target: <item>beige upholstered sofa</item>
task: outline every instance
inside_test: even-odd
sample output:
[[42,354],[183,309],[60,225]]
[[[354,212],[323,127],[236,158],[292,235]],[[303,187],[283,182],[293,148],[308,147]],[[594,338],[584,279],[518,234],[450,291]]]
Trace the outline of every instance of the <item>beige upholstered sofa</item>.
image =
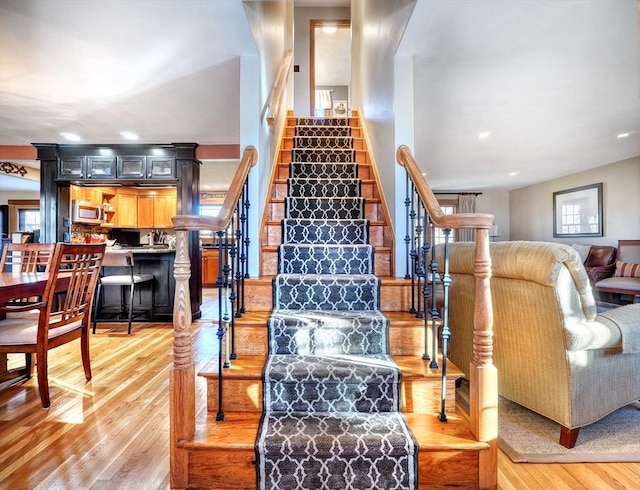
[[[623,306],[598,315],[589,280],[576,249],[555,242],[491,242],[492,273],[491,284],[494,324],[494,362],[498,370],[499,394],[561,424],[560,444],[572,448],[577,439],[579,428],[594,422],[620,407],[640,398],[640,304]],[[474,294],[474,243],[452,243],[450,247],[450,272],[452,280],[449,307],[451,334],[449,359],[465,373],[469,374],[469,364],[472,360],[472,330]],[[438,263],[441,271],[443,266],[442,248],[438,247]]]

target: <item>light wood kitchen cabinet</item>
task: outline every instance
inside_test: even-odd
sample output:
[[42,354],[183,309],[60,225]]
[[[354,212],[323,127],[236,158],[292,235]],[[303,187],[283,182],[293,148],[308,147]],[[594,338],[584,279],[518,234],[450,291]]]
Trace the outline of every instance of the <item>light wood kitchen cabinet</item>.
[[85,200],[94,203],[98,204],[102,204],[103,199],[102,192],[101,188],[91,187],[85,187]]
[[154,196],[154,228],[172,228],[173,226],[172,217],[176,215],[177,205],[177,200],[174,190],[174,195]]
[[154,213],[154,196],[138,195],[138,228],[155,228]]
[[204,249],[202,252],[202,285],[208,287],[216,287],[218,278],[219,268],[219,252],[217,248],[213,249]]
[[115,199],[116,203],[114,208],[115,210],[114,222],[117,227],[122,228],[138,228],[138,199],[137,190],[133,189],[118,189]]
[[160,189],[151,191],[139,191],[138,202],[138,228],[153,228],[157,229],[164,228],[172,228],[173,224],[171,218],[177,213],[177,201],[175,189]]

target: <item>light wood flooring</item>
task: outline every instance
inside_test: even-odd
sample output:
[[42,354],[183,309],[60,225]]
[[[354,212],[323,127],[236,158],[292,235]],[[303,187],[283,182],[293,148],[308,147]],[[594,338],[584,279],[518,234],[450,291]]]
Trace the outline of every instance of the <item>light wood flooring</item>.
[[[171,362],[172,325],[137,323],[128,337],[125,324],[99,324],[97,334],[92,337],[92,358],[93,378],[89,383],[84,380],[78,343],[71,343],[52,351],[50,360],[51,406],[48,410],[41,409],[35,378],[0,392],[0,489],[57,489],[72,490],[85,489],[152,490],[169,488],[168,405],[168,374]],[[499,489],[625,489],[640,488],[640,464],[514,464],[500,451],[499,458]],[[204,320],[194,326],[194,356],[198,368],[207,362],[216,350],[216,328]],[[199,378],[197,384],[199,410],[205,404],[205,381]],[[22,356],[13,356],[10,362],[19,363]]]

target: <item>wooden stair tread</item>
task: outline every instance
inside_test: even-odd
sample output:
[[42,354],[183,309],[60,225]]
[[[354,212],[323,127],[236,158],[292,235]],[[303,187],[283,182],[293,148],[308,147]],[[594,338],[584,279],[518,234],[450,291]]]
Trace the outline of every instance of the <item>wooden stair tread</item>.
[[[387,316],[391,322],[391,328],[410,327],[415,327],[424,328],[424,319],[416,318],[414,314],[408,312],[392,311],[387,312],[382,312]],[[242,317],[235,319],[235,326],[257,325],[266,327],[266,323],[271,312],[267,310],[261,311],[251,311],[244,313]],[[196,320],[200,322],[205,320]],[[210,321],[206,321],[206,323],[211,323]]]
[[[263,245],[261,248],[262,251],[277,251],[279,247],[279,245]],[[377,251],[381,252],[386,251],[390,251],[392,247],[386,246],[373,246],[373,248]]]
[[[266,361],[266,355],[244,355],[231,362],[230,368],[223,368],[223,379],[228,381],[231,380],[261,380],[265,361]],[[402,381],[413,381],[423,379],[436,379],[439,381],[441,377],[441,373],[439,369],[433,369],[429,367],[429,361],[425,361],[419,356],[394,355],[393,359],[402,372]],[[218,361],[217,357],[210,361],[198,372],[198,376],[209,378],[217,379],[218,367]],[[453,363],[447,363],[447,370],[448,376],[451,381],[464,375]]]
[[[381,199],[380,198],[372,197],[365,197],[362,199],[364,199],[366,203],[381,203]],[[275,197],[271,197],[269,200],[270,203],[284,203],[285,198]]]
[[[200,414],[196,421],[196,429],[192,439],[181,441],[179,447],[195,450],[219,449],[230,450],[253,450],[262,413],[238,412],[225,412],[224,421],[216,421],[216,414],[204,411]],[[471,433],[469,424],[464,418],[457,415],[447,415],[448,422],[440,422],[435,414],[425,414],[405,413],[404,415],[412,430],[422,452],[447,451],[478,451],[488,449],[488,443],[476,441]]]
[[[385,222],[381,220],[368,220],[369,222],[368,221],[369,226],[386,226]],[[270,219],[265,221],[267,225],[273,225],[271,226],[279,225],[281,224],[283,220],[281,219]]]

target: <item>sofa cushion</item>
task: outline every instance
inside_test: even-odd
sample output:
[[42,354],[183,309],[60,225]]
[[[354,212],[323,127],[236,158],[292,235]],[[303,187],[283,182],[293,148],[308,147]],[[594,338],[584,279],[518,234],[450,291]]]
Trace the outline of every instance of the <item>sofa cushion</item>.
[[614,274],[615,277],[633,277],[640,278],[640,264],[629,263],[620,261],[616,261],[616,268]]
[[640,294],[640,278],[630,277],[618,277],[614,276],[609,278],[598,281],[595,286],[597,289],[607,291],[614,289],[621,290],[619,291],[611,291],[626,294]]

